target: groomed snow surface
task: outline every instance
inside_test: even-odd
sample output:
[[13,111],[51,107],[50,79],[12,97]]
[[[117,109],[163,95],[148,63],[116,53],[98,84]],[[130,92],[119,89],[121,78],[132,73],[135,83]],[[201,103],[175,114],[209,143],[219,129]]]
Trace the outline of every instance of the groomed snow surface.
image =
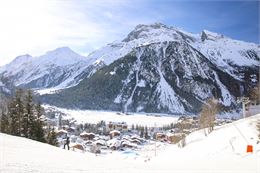
[[[154,143],[144,145],[141,150],[133,151],[115,151],[104,154],[97,155],[87,152],[85,153],[65,150],[45,144],[19,137],[9,136],[11,135],[0,134],[0,173],[11,173],[15,172],[24,173],[32,172],[47,173],[81,173],[85,172],[94,173],[131,173],[135,172],[154,173],[168,173],[179,172],[184,173],[191,172],[199,173],[212,172],[235,173],[260,173],[260,144],[257,144],[257,139],[256,122],[260,120],[260,114],[251,117],[233,122],[217,128],[207,136],[204,136],[204,131],[202,130],[191,133],[186,139],[186,147],[180,148],[176,145],[156,143],[157,148],[156,157],[154,150]],[[253,153],[246,153],[246,148],[248,144],[253,145]]]

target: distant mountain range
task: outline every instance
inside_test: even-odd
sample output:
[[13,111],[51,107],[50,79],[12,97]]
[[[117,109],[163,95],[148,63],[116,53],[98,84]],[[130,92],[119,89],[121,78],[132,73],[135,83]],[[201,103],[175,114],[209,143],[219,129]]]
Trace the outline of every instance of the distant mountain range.
[[12,81],[16,86],[38,90],[57,90],[53,93],[41,94],[41,100],[46,103],[68,108],[114,110],[118,111],[174,113],[178,114],[197,113],[206,99],[213,96],[217,97],[224,107],[228,109],[236,107],[236,97],[246,94],[251,87],[256,85],[259,78],[260,46],[256,44],[235,40],[222,35],[205,30],[198,34],[193,34],[174,27],[169,27],[163,24],[156,23],[151,25],[139,25],[121,41],[109,44],[93,52],[87,57],[81,56],[66,47],[56,49],[38,57],[32,57],[28,55],[19,56],[14,61],[0,69],[0,75]]

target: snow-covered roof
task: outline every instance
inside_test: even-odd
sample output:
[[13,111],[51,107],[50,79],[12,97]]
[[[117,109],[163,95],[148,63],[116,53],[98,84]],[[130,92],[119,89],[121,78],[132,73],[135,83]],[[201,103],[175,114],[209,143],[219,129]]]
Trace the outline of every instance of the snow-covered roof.
[[57,129],[57,133],[66,133],[67,135],[68,132],[66,130],[62,129],[58,130]]
[[134,147],[136,148],[137,146],[137,144],[129,142],[130,141],[124,141],[120,144],[129,146]]
[[123,134],[122,139],[128,139],[126,140],[130,139],[130,136],[128,135],[124,135]]
[[83,132],[79,134],[81,135],[79,136],[95,136],[95,133],[90,132],[92,133],[84,132]]
[[108,133],[112,134],[115,133],[119,133],[120,135],[121,132],[117,130],[113,130]]
[[104,140],[99,140],[92,142],[95,144],[100,144],[104,146],[108,145],[106,144],[108,143]]
[[107,142],[107,143],[109,147],[114,147],[112,146],[116,147],[120,147],[121,145],[121,144],[120,140],[113,138],[115,139],[112,139],[108,141]]

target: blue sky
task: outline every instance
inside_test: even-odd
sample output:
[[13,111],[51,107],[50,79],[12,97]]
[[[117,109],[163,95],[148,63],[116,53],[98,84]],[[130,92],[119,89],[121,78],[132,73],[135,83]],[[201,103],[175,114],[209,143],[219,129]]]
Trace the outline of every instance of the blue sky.
[[[211,1],[197,1],[193,2],[189,1],[181,2],[183,1],[172,1],[168,0],[163,4],[160,5],[159,8],[160,13],[164,15],[163,22],[171,25],[175,25],[181,27],[186,30],[197,33],[204,29],[224,34],[232,38],[252,42],[259,43],[259,1],[251,1],[247,2],[243,1],[228,1],[230,2],[222,1],[213,2]],[[176,10],[177,16],[170,12]]]
[[151,0],[77,0],[70,1],[56,0],[51,1],[41,0],[25,0],[21,1],[17,0],[10,0],[6,1],[0,1],[0,23],[1,27],[0,38],[0,44],[1,48],[0,57],[0,65],[6,64],[19,55],[27,53],[36,56],[43,54],[47,51],[63,46],[68,46],[80,54],[85,55],[96,49],[116,40],[122,40],[137,24],[148,24],[160,22],[170,26],[178,27],[188,32],[199,33],[204,29],[223,34],[234,39],[243,40],[249,42],[259,43],[259,1],[211,1]]

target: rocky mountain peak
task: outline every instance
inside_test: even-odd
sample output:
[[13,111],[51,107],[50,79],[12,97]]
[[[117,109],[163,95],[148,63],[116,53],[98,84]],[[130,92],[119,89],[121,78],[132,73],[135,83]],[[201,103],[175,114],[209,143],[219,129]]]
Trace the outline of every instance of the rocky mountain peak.
[[57,48],[53,50],[49,51],[45,53],[45,57],[47,54],[47,56],[58,57],[62,57],[63,55],[70,54],[70,55],[72,54],[76,54],[75,52],[68,47],[59,47],[61,48]]
[[56,50],[49,51],[45,54],[42,56],[38,57],[41,62],[50,62],[58,66],[62,66],[70,64],[74,64],[80,61],[86,61],[86,58],[78,54],[72,50],[68,47],[61,47],[59,48],[54,49]]
[[16,57],[13,61],[15,63],[22,63],[27,61],[31,59],[33,57],[31,55],[27,54],[23,55],[21,55]]
[[155,23],[153,24],[147,25],[141,24],[137,25],[134,30],[129,33],[127,37],[122,41],[125,42],[129,42],[134,40],[143,39],[151,39],[154,37],[161,37],[162,39],[166,37],[168,37],[168,39],[177,39],[181,38],[177,32],[179,31],[177,29],[173,27],[169,27],[164,24],[160,23]]
[[203,30],[201,33],[201,40],[203,41],[208,40],[212,40],[213,41],[219,39],[224,38],[224,35],[212,32],[207,30]]
[[135,28],[135,30],[138,30],[147,28],[147,29],[151,28],[155,29],[168,28],[166,29],[170,28],[166,25],[158,22],[159,23],[154,23],[149,25],[148,23],[148,25],[142,24],[137,25]]

